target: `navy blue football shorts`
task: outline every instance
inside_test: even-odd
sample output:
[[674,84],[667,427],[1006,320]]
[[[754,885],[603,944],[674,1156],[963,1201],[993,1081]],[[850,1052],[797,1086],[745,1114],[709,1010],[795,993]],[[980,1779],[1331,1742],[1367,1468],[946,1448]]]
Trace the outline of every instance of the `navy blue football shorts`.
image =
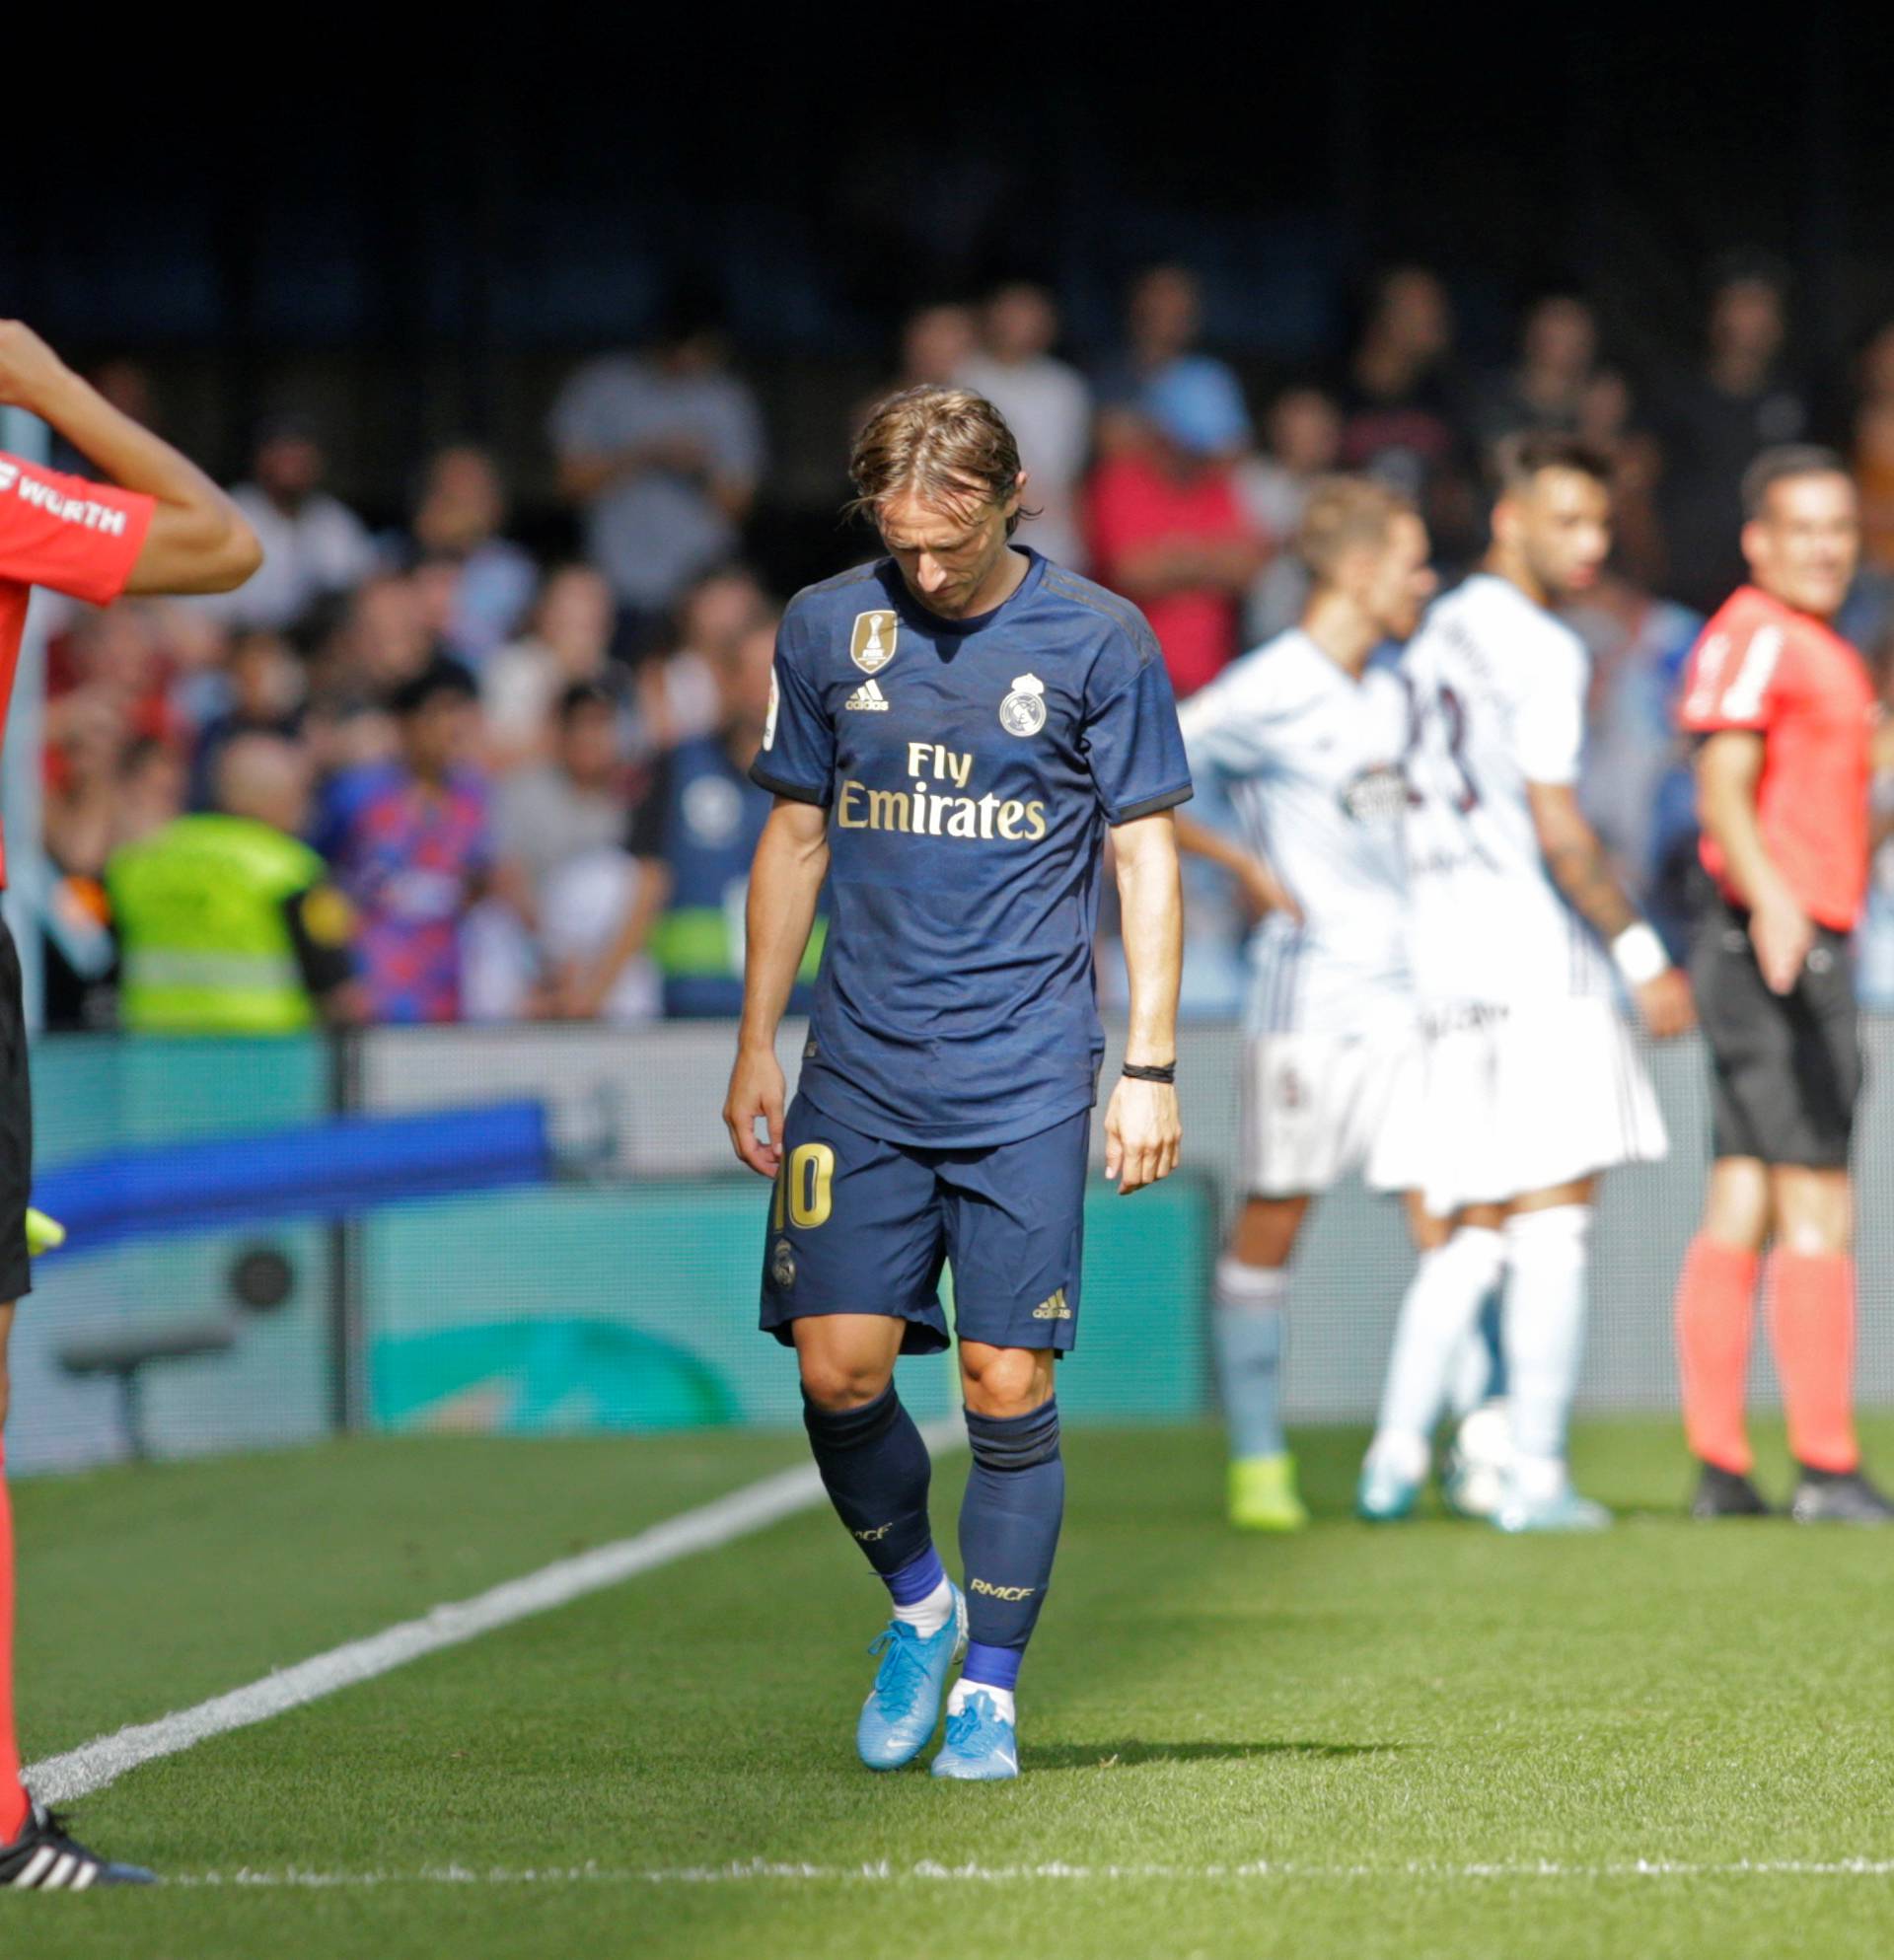
[[979,1149],[926,1148],[870,1138],[838,1123],[798,1094],[786,1116],[782,1169],[774,1189],[764,1262],[761,1328],[793,1345],[792,1321],[804,1316],[868,1313],[906,1320],[903,1353],[933,1353],[949,1346],[948,1325],[938,1291],[944,1260],[952,1265],[957,1328],[960,1339],[1006,1347],[1071,1349],[1078,1314],[1090,1110],[1030,1137]]

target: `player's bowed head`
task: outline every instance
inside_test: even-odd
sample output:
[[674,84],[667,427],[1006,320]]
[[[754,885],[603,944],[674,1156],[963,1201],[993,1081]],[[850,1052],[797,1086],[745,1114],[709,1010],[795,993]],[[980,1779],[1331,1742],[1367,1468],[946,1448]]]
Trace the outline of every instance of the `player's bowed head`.
[[942,618],[974,617],[1003,603],[1024,577],[1028,560],[1009,546],[1022,519],[1033,514],[1023,503],[1027,480],[1015,438],[996,406],[970,390],[927,385],[901,392],[878,404],[862,426],[850,457],[850,475],[856,494],[848,509],[869,516],[916,602]]

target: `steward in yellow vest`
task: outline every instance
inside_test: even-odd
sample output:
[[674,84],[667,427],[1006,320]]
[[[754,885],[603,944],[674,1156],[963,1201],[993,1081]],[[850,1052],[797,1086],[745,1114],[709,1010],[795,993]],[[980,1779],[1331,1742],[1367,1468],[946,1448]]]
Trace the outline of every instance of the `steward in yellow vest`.
[[219,813],[182,817],[114,854],[107,868],[107,885],[120,946],[120,1022],[128,1031],[263,1036],[298,1032],[328,1019],[353,1019],[353,910],[329,881],[325,861],[293,835],[309,802],[309,767],[301,751],[274,736],[243,735],[230,742],[218,763]]

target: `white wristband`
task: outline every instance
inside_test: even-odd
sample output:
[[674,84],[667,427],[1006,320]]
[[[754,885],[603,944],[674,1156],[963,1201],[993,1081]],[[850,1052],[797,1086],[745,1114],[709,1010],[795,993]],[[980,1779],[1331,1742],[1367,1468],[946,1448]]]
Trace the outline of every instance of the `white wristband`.
[[1620,932],[1609,946],[1616,967],[1628,984],[1639,987],[1669,970],[1672,963],[1658,935],[1647,922],[1639,921]]

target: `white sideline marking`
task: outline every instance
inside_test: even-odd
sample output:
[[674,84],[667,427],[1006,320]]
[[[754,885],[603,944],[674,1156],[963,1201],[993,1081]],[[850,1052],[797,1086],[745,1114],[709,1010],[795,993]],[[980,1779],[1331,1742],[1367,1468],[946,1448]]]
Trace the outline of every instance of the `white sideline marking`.
[[[187,1709],[123,1729],[29,1767],[25,1777],[36,1795],[48,1806],[67,1803],[100,1790],[145,1763],[186,1750],[213,1737],[267,1720],[449,1647],[464,1643],[699,1552],[719,1547],[816,1505],[825,1496],[818,1472],[812,1465],[788,1469],[626,1538],[554,1562],[468,1600],[434,1607],[425,1615],[341,1645]],[[965,1429],[959,1417],[922,1425],[922,1434],[936,1455],[965,1443]]]
[[824,1865],[755,1860],[708,1866],[613,1869],[590,1862],[578,1866],[480,1870],[452,1864],[406,1872],[334,1873],[303,1870],[211,1872],[169,1878],[167,1884],[188,1888],[329,1889],[412,1885],[497,1885],[601,1884],[659,1886],[789,1881],[842,1883],[968,1882],[972,1883],[1158,1881],[1222,1882],[1266,1880],[1315,1882],[1417,1879],[1472,1881],[1663,1879],[1708,1879],[1780,1876],[1894,1878],[1894,1860],[1860,1858],[1831,1861],[1754,1860],[1696,1862],[1649,1859],[1593,1863],[1537,1862],[1354,1864],[1318,1865],[1262,1861],[1206,1865],[1055,1863],[993,1866],[966,1863]]

